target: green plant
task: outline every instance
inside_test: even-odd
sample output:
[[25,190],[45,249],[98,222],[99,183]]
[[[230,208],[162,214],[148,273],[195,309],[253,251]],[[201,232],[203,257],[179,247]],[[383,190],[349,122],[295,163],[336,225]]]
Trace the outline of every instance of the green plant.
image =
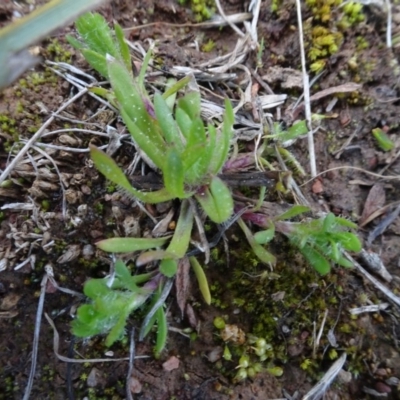
[[78,19],[76,25],[85,45],[68,36],[71,44],[80,49],[87,60],[97,71],[110,80],[113,92],[101,93],[108,98],[114,97],[123,119],[129,130],[136,145],[153,165],[161,170],[165,188],[157,191],[144,193],[132,187],[122,171],[110,157],[96,148],[91,148],[91,155],[98,169],[111,181],[139,200],[148,203],[158,203],[176,198],[183,199],[194,196],[211,219],[218,223],[226,221],[233,213],[233,199],[227,186],[217,175],[221,170],[228,156],[234,118],[232,107],[229,101],[225,100],[225,112],[222,127],[219,131],[211,123],[205,127],[200,117],[200,93],[196,91],[189,91],[177,101],[174,109],[176,92],[189,82],[189,78],[173,83],[164,94],[156,93],[152,102],[143,84],[144,74],[151,56],[151,51],[147,55],[142,70],[137,79],[133,78],[128,47],[123,38],[122,30],[117,23],[115,29],[115,39],[103,18],[97,14],[89,14]]
[[[354,234],[341,231],[341,227],[354,228],[354,224],[330,214],[325,218],[298,223],[286,221],[310,210],[296,206],[284,214],[272,219],[258,211],[265,195],[265,187],[261,190],[258,204],[252,209],[243,209],[239,203],[235,207],[230,189],[223,179],[223,173],[234,168],[254,168],[254,153],[243,154],[237,159],[228,160],[233,130],[234,114],[229,100],[225,100],[225,111],[222,122],[204,124],[200,116],[200,91],[185,88],[191,80],[191,88],[196,87],[194,79],[187,77],[179,81],[169,79],[165,93],[156,92],[152,97],[146,90],[144,80],[145,71],[151,59],[151,50],[146,54],[140,74],[134,78],[128,47],[124,40],[122,29],[117,24],[113,33],[99,14],[88,14],[78,19],[76,27],[82,40],[68,38],[71,44],[81,51],[91,66],[110,81],[111,89],[93,88],[94,92],[108,99],[119,111],[142,158],[160,173],[163,183],[162,189],[146,192],[136,189],[113,159],[97,148],[91,147],[90,153],[96,167],[108,180],[134,198],[145,203],[159,203],[174,199],[180,200],[176,227],[172,235],[161,238],[109,238],[96,243],[99,249],[112,253],[125,253],[142,252],[135,260],[138,267],[151,263],[156,266],[149,273],[132,276],[127,267],[120,259],[115,262],[115,273],[108,278],[89,280],[85,285],[85,293],[91,301],[80,307],[73,325],[73,333],[82,337],[107,333],[106,344],[110,345],[122,337],[127,319],[132,312],[143,307],[148,300],[147,315],[142,324],[140,338],[146,336],[157,324],[156,356],[160,354],[167,340],[167,326],[164,304],[180,263],[190,263],[198,281],[200,289],[206,303],[211,304],[211,294],[203,268],[192,252],[188,253],[197,207],[201,207],[210,220],[217,224],[230,223],[236,219],[245,235],[255,256],[264,263],[275,264],[276,259],[265,247],[274,237],[276,231],[284,234],[304,255],[318,272],[325,273],[329,271],[328,259],[345,266],[349,266],[343,256],[343,249],[357,251],[359,244]],[[279,140],[293,139],[307,130],[302,122],[285,132],[278,132]],[[264,227],[264,231],[253,233],[244,221],[250,221]],[[220,230],[214,246],[222,235]],[[234,211],[239,213],[232,219]]]
[[[110,80],[111,87],[109,91],[96,92],[114,101],[138,149],[148,162],[160,170],[165,188],[151,192],[143,192],[134,188],[112,158],[97,148],[91,148],[91,156],[97,168],[108,179],[136,199],[148,203],[158,203],[177,198],[182,200],[177,225],[173,236],[161,239],[115,238],[100,241],[96,246],[107,252],[118,253],[146,250],[137,260],[137,266],[160,260],[157,275],[168,279],[176,274],[179,260],[186,256],[193,226],[195,203],[188,200],[192,197],[198,202],[212,221],[219,223],[226,221],[233,212],[233,201],[229,188],[218,176],[228,156],[234,117],[229,100],[225,101],[226,113],[220,130],[211,124],[204,126],[200,116],[200,94],[196,91],[189,91],[176,101],[176,92],[189,82],[188,78],[171,83],[164,94],[156,93],[152,100],[144,87],[144,72],[150,59],[150,51],[138,78],[134,78],[132,73],[129,52],[120,27],[116,24],[115,37],[102,17],[97,14],[89,14],[78,19],[77,28],[84,43],[69,37],[70,44],[81,50],[88,62],[100,73]],[[113,297],[116,305],[124,298],[129,304],[119,317],[107,318],[107,314],[112,312],[112,306],[103,309],[102,313],[91,313],[93,330],[80,328],[87,325],[85,319],[89,309],[102,307],[104,297],[110,297],[116,289],[112,286],[93,299],[89,284],[87,296],[92,299],[92,304],[83,306],[83,311],[79,311],[73,329],[78,336],[83,336],[110,331],[106,345],[112,344],[120,335],[123,323],[127,317],[147,296],[140,295],[141,300],[137,302],[137,292],[130,290]],[[191,256],[190,260],[206,302],[210,303],[211,299],[206,279],[201,264]],[[160,303],[154,313],[159,326],[165,322]],[[158,331],[158,338],[164,336],[164,330]],[[165,250],[160,250],[160,246],[169,242]],[[159,278],[160,287],[166,280]],[[156,352],[163,350],[160,344]],[[117,335],[112,327],[117,327]]]
[[361,242],[355,234],[346,230],[351,229],[356,229],[357,225],[341,217],[336,217],[333,213],[329,213],[325,216],[318,219],[307,219],[303,222],[294,222],[284,221],[310,210],[306,207],[300,206],[295,206],[286,213],[276,217],[272,220],[261,214],[249,213],[244,214],[243,217],[259,225],[269,229],[259,232],[254,235],[254,239],[259,243],[264,243],[271,240],[271,231],[273,228],[287,237],[292,244],[299,249],[301,253],[314,268],[318,272],[323,275],[329,272],[331,268],[331,262],[335,263],[344,267],[351,267],[354,265],[343,255],[344,251],[359,252],[362,247]]

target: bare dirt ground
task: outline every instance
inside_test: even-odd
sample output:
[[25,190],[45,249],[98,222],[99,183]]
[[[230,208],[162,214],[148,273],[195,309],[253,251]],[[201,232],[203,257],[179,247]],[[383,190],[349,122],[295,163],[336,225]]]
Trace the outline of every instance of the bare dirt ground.
[[[228,232],[230,260],[227,264],[223,245],[217,249],[207,271],[214,301],[211,306],[204,306],[194,281],[189,299],[198,336],[195,340],[178,332],[194,324],[187,315],[182,317],[173,294],[168,300],[169,337],[166,351],[158,361],[152,357],[152,338],[136,345],[136,354],[151,357],[136,359],[133,370],[132,391],[136,399],[301,399],[340,355],[346,351],[347,360],[343,370],[325,395],[326,399],[400,398],[399,308],[358,271],[335,268],[331,274],[321,278],[290,250],[284,240],[277,238],[271,246],[279,259],[274,278],[264,279],[266,267],[255,262],[242,243],[241,233],[234,229]],[[101,136],[71,131],[76,128],[105,132],[110,125],[121,134],[123,127],[115,114],[87,94],[75,101],[54,119],[40,140],[45,146],[33,148],[11,173],[8,185],[0,186],[0,301],[0,399],[22,399],[30,371],[35,321],[44,268],[50,264],[59,285],[81,293],[85,279],[107,275],[109,258],[95,248],[94,243],[110,234],[139,235],[152,227],[152,222],[141,210],[110,187],[93,167],[87,152],[72,152],[67,148],[86,149],[89,143],[99,145],[107,143]],[[385,46],[386,14],[376,7],[365,9],[366,20],[346,32],[339,52],[329,58],[323,73],[311,88],[313,113],[325,115],[314,138],[318,172],[329,171],[301,187],[303,192],[315,211],[330,211],[362,223],[359,233],[365,248],[379,254],[392,279],[376,278],[397,296],[400,289],[400,217],[394,213],[399,206],[400,193],[399,128],[399,48]],[[176,66],[195,67],[235,49],[238,38],[230,27],[216,28],[196,26],[190,7],[183,7],[173,0],[139,1],[113,0],[99,10],[109,22],[116,20],[125,28],[128,40],[147,48],[149,38],[157,41],[156,58],[160,70],[166,73]],[[270,110],[273,120],[287,127],[305,116],[300,106],[293,112],[293,105],[302,93],[302,83],[289,83],[301,69],[295,2],[288,0],[278,2],[278,12],[271,12],[271,0],[262,3],[257,28],[259,41],[264,40],[264,51],[249,51],[242,63],[251,74],[252,83],[259,85],[258,93],[288,94],[285,103]],[[18,142],[30,138],[50,116],[79,90],[43,63],[0,94],[0,168],[2,172],[21,147]],[[53,345],[53,329],[43,317],[39,343],[38,361],[31,399],[126,399],[127,361],[92,363],[68,363],[56,358]],[[48,285],[44,310],[54,322],[60,336],[59,354],[74,359],[123,358],[129,354],[129,340],[106,349],[100,336],[83,341],[73,337],[70,330],[71,317],[82,300]],[[233,382],[240,352],[232,343],[233,362],[221,358],[225,344],[213,324],[215,316],[222,316],[245,333],[267,338],[275,354],[266,364],[266,368],[282,368],[284,374],[276,377],[266,371],[242,382]],[[68,62],[93,75],[83,58],[66,44],[64,35],[75,30],[69,26],[38,46],[38,51],[45,60]],[[217,102],[227,95],[238,100],[237,88],[246,78],[246,68],[229,70],[235,76],[223,83],[201,82],[210,100]],[[18,14],[25,14],[41,2],[6,2],[0,5],[0,27],[8,23]],[[307,139],[299,139],[290,149],[309,176]],[[390,152],[380,150],[372,135],[374,128],[382,128],[396,144]],[[248,2],[230,0],[222,3],[226,15],[247,11]],[[389,302],[385,310],[351,316],[348,309]],[[133,146],[123,146],[116,155],[119,164],[128,167],[133,157]],[[359,90],[344,94],[334,90],[326,96],[317,96],[322,92],[351,82],[359,84]],[[390,215],[393,221],[368,244],[369,234]],[[319,346],[314,350],[315,333],[320,327],[327,309],[327,317]],[[173,205],[146,210],[158,219],[162,218]],[[396,34],[400,11],[393,5],[393,38]],[[272,193],[267,200],[279,203],[295,202]],[[179,358],[178,368],[171,370],[163,363],[174,358]],[[254,140],[240,142],[249,151],[254,148]],[[56,162],[62,181],[51,160],[43,155],[44,149]],[[313,18],[309,10],[303,7],[303,21]],[[202,51],[210,39],[215,45],[210,51]],[[365,217],[380,209],[384,209],[368,222]],[[138,317],[130,320],[130,327],[141,325]],[[300,185],[309,179],[297,175],[296,179]],[[333,331],[337,347],[327,336]],[[191,47],[195,39],[201,49]]]

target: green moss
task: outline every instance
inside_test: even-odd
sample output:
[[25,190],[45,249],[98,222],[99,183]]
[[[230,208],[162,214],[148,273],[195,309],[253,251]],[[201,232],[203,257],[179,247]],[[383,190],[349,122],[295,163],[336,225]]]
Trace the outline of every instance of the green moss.
[[[304,26],[308,59],[310,64],[310,70],[316,73],[320,72],[326,65],[330,56],[335,54],[339,51],[344,40],[344,35],[349,29],[365,20],[361,4],[353,2],[348,3],[341,0],[306,0],[306,4],[313,17],[308,19]],[[364,43],[360,42],[359,47],[366,48]]]
[[57,62],[65,62],[69,63],[71,60],[71,52],[65,48],[67,47],[61,43],[58,39],[51,39],[49,44],[47,45],[46,49],[47,55],[46,53],[47,58],[49,58]]
[[194,14],[194,17],[197,22],[199,22],[210,19],[213,14],[215,11],[215,4],[213,0],[188,0],[190,1],[182,0],[178,0],[178,3],[182,5],[186,5],[189,3],[190,7]]
[[202,45],[201,50],[204,52],[209,52],[213,51],[216,45],[216,43],[211,39],[209,39],[206,43]]
[[[287,242],[279,242],[281,259],[272,271],[257,261],[252,253],[239,246],[230,251],[230,269],[221,275],[228,279],[219,283],[214,281],[211,285],[213,304],[230,317],[219,316],[216,321],[225,322],[217,325],[219,333],[223,339],[223,328],[236,326],[243,330],[245,335],[245,343],[234,343],[228,340],[224,344],[237,368],[233,372],[232,365],[222,360],[221,370],[236,382],[256,374],[254,367],[259,364],[274,374],[282,374],[281,366],[290,361],[302,368],[314,379],[318,379],[322,370],[322,364],[337,359],[337,353],[331,349],[324,333],[316,357],[313,357],[313,325],[320,326],[326,309],[330,310],[325,326],[325,333],[336,324],[337,339],[341,347],[346,346],[347,340],[363,333],[358,323],[347,314],[342,313],[338,322],[336,311],[343,302],[341,293],[346,285],[346,275],[333,272],[328,276],[322,277],[296,255],[294,250]],[[288,346],[300,344],[305,347],[300,357],[288,356]],[[242,366],[240,361],[243,356],[247,357],[247,367]],[[231,307],[239,311],[236,315],[232,312]],[[219,253],[214,249],[214,257],[219,257]],[[355,370],[359,367],[356,362]],[[285,337],[284,344],[281,337]]]

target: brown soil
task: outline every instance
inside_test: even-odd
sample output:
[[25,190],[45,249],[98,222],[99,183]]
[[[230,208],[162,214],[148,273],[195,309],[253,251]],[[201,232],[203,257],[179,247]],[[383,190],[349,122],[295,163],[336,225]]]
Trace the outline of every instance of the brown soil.
[[[297,257],[288,260],[284,251],[286,244],[277,241],[273,244],[274,252],[282,262],[281,279],[294,280],[284,291],[285,282],[274,283],[240,277],[239,282],[251,287],[242,289],[232,271],[243,270],[257,276],[266,269],[261,265],[246,269],[240,246],[234,240],[241,234],[233,228],[227,234],[232,252],[230,265],[226,265],[223,246],[220,250],[222,261],[208,267],[208,279],[215,287],[213,295],[217,300],[209,307],[204,305],[194,280],[188,302],[193,306],[199,335],[194,341],[172,330],[169,334],[167,348],[158,361],[152,357],[152,338],[136,345],[136,354],[151,357],[136,360],[132,374],[139,389],[134,399],[301,399],[334,361],[322,355],[315,366],[306,372],[300,365],[313,356],[307,338],[312,334],[314,321],[319,329],[323,313],[311,308],[287,306],[282,300],[280,310],[273,294],[299,290],[299,297],[307,298],[311,286],[300,288],[304,273]],[[1,213],[0,256],[5,269],[0,272],[0,399],[22,399],[30,370],[32,343],[41,282],[46,264],[51,263],[58,285],[81,292],[86,278],[104,276],[108,271],[109,259],[94,247],[94,242],[110,233],[140,235],[153,227],[149,218],[129,200],[110,189],[92,165],[87,153],[71,153],[55,150],[51,155],[57,162],[66,190],[67,214],[63,215],[62,196],[59,179],[50,161],[34,151],[24,164],[20,163],[11,174],[13,185],[0,189],[0,206],[12,203],[25,203],[31,206],[27,210],[5,209]],[[399,48],[387,49],[384,44],[385,17],[374,9],[368,9],[366,21],[347,35],[339,53],[330,58],[324,73],[313,88],[311,94],[356,80],[363,85],[356,93],[341,95],[331,111],[325,111],[333,94],[312,102],[313,112],[327,116],[314,136],[318,172],[348,165],[379,174],[385,166],[384,176],[400,176],[399,149]],[[399,309],[392,303],[386,311],[362,315],[355,321],[349,317],[348,309],[361,306],[360,294],[365,293],[372,303],[386,302],[387,298],[354,270],[336,269],[325,279],[313,274],[318,289],[309,302],[335,297],[341,300],[328,306],[331,321],[344,329],[336,331],[337,352],[352,350],[342,374],[325,394],[326,399],[359,399],[376,398],[364,391],[365,386],[380,393],[387,391],[390,399],[400,398]],[[193,66],[232,50],[238,40],[230,28],[213,29],[189,25],[194,21],[191,11],[174,0],[114,1],[99,10],[111,22],[116,19],[124,28],[146,26],[127,31],[128,40],[144,44],[147,38],[158,40],[157,57],[165,71],[177,65]],[[379,196],[374,200],[380,206],[395,204],[358,231],[367,248],[378,253],[394,280],[385,283],[396,295],[400,289],[400,220],[399,215],[368,248],[367,239],[374,227],[393,211],[400,196],[399,180],[380,179],[349,168],[331,170],[301,188],[314,208],[358,220],[368,206],[367,197],[376,183],[380,182]],[[53,349],[53,330],[43,317],[41,325],[38,361],[31,399],[124,399],[128,363],[124,361],[105,363],[66,363],[57,359]],[[0,126],[0,168],[4,171],[12,143],[17,139],[27,139],[69,98],[77,92],[70,84],[50,71],[43,64],[24,76],[25,84],[17,83],[0,93],[0,115],[13,119]],[[214,317],[223,315],[247,333],[252,332],[268,306],[278,321],[272,338],[275,348],[282,347],[283,356],[267,365],[283,367],[283,376],[275,377],[266,372],[237,384],[231,382],[238,362],[210,361],[214,351],[220,355],[225,345],[213,324]],[[295,7],[292,1],[281,1],[278,14],[271,13],[271,0],[262,1],[258,29],[259,40],[264,39],[265,46],[257,73],[261,77],[272,74],[270,67],[301,69]],[[70,330],[71,315],[80,303],[79,299],[48,286],[44,310],[53,320],[60,336],[60,354],[70,358],[108,358],[101,336],[83,341],[73,337]],[[76,121],[91,120],[85,128],[104,132],[110,124],[121,134],[124,128],[109,109],[98,112],[101,105],[89,96],[82,96],[48,127],[48,131],[80,126]],[[64,50],[57,49],[51,39],[41,44],[39,50],[44,59],[51,60],[67,58],[75,65],[91,73],[81,56],[65,44],[64,34],[75,31],[70,27],[55,33]],[[297,86],[286,87],[287,77],[269,79],[269,85],[276,94],[288,93],[288,100],[281,108],[281,123],[291,126],[295,119],[304,119],[303,111],[292,113],[291,107],[302,91]],[[89,144],[104,145],[100,136],[72,134],[73,142],[59,134],[41,138],[47,144],[84,148]],[[167,301],[169,327],[183,329],[190,327],[188,316],[182,317],[173,294]],[[29,4],[6,2],[0,8],[0,26],[9,23],[15,11],[28,14]],[[389,134],[396,146],[391,152],[381,152],[370,132],[379,127]],[[301,139],[289,148],[308,173],[307,139]],[[245,297],[244,292],[267,293],[251,314],[237,300]],[[199,52],[188,46],[196,38],[204,43],[211,39],[217,44],[211,52]],[[114,155],[121,165],[128,166],[133,156],[132,147],[126,146]],[[226,14],[246,11],[241,1],[222,1]],[[233,95],[228,85],[211,86],[205,83],[212,101],[216,98],[212,93]],[[112,358],[127,357],[129,342],[112,346]],[[257,54],[254,50],[243,63],[253,72],[256,68]],[[162,364],[174,356],[180,359],[179,367],[170,372]],[[159,218],[169,210],[169,204],[165,209],[148,207],[148,211]],[[368,43],[368,47],[358,52],[355,39],[361,35]],[[347,67],[357,51],[359,69],[352,70]],[[320,346],[329,348],[325,335],[332,326],[328,324]],[[130,327],[140,327],[140,319],[131,318]],[[394,22],[400,13],[394,6]],[[235,83],[245,77],[239,71]],[[292,330],[286,333],[282,330],[287,324]],[[271,109],[275,121],[278,117],[275,109]],[[29,258],[21,268],[13,269]]]

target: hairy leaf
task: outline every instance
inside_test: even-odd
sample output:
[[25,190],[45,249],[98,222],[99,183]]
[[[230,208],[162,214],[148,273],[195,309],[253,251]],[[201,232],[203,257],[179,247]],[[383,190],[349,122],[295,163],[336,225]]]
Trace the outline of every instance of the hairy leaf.
[[217,223],[221,223],[225,221],[232,215],[233,211],[233,201],[231,193],[229,189],[223,181],[219,177],[214,177],[211,182],[210,187],[206,189],[201,193],[197,193],[195,196],[198,201],[211,220]]
[[98,148],[91,146],[90,151],[91,156],[97,168],[106,178],[120,186],[123,189],[129,194],[143,202],[148,203],[158,203],[170,200],[175,197],[165,189],[153,192],[142,192],[132,187],[125,175],[112,158]]
[[326,258],[319,252],[308,245],[305,245],[304,247],[300,249],[300,251],[307,260],[313,267],[316,271],[322,275],[324,275],[330,272],[331,268],[330,264]]
[[183,144],[180,131],[172,114],[171,110],[164,99],[162,95],[156,93],[154,96],[154,107],[156,115],[164,136],[166,142],[174,148],[179,152],[183,152]]
[[185,197],[184,186],[184,169],[182,161],[179,152],[174,148],[170,148],[167,152],[166,161],[165,166],[163,170],[164,178],[164,183],[167,190],[173,196],[181,199]]

